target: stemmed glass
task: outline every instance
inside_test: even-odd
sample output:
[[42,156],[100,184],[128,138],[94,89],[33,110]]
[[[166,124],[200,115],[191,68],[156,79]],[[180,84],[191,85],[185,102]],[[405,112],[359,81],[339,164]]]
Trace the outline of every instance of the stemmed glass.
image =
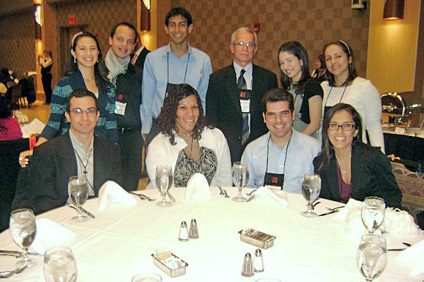
[[68,185],[68,193],[70,201],[78,210],[78,214],[76,216],[72,217],[72,221],[79,222],[83,222],[88,220],[88,216],[85,214],[81,208],[88,198],[88,192],[89,186],[86,180],[82,178],[78,178],[77,176],[73,176],[69,178]]
[[382,224],[384,220],[385,214],[385,203],[382,198],[376,197],[371,196],[364,199],[364,204],[361,211],[361,215],[362,221],[364,225],[370,234],[373,234]]
[[77,279],[77,267],[75,259],[73,253],[71,249],[67,247],[56,247],[46,251],[44,255],[44,264],[43,268],[44,276],[46,282],[75,282]]
[[157,203],[158,206],[165,207],[172,205],[172,203],[168,201],[167,202],[166,195],[170,187],[172,186],[173,182],[173,176],[172,167],[169,165],[158,165],[156,168],[155,181],[156,179],[156,185],[162,197],[161,201]]
[[302,184],[302,192],[303,196],[308,203],[307,206],[307,210],[301,213],[303,216],[308,217],[315,217],[318,215],[313,211],[312,204],[318,197],[320,193],[321,187],[321,179],[319,175],[317,174],[306,174],[304,177]]
[[234,185],[238,188],[238,194],[236,197],[232,198],[233,201],[240,202],[246,202],[247,198],[243,197],[242,194],[242,190],[249,180],[249,174],[248,165],[240,162],[235,162],[232,169],[233,181]]
[[36,225],[34,213],[31,209],[17,209],[12,212],[10,218],[10,229],[11,235],[14,241],[18,246],[22,248],[22,255],[21,259],[16,262],[16,267],[20,268],[25,265],[28,267],[32,267],[36,265],[37,261],[33,259],[28,257],[28,249],[34,241],[36,234]]
[[384,270],[386,266],[387,252],[386,241],[384,237],[371,234],[367,234],[362,236],[361,241],[358,248],[357,255],[357,260],[356,258],[358,268],[362,275],[365,277],[366,281],[371,281],[376,278],[380,276]]

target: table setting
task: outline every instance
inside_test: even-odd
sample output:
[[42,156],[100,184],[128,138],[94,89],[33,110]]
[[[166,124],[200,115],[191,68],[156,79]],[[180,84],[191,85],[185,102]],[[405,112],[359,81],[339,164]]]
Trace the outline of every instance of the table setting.
[[[395,216],[378,201],[341,203],[319,198],[320,183],[314,175],[306,176],[302,185],[303,194],[286,193],[271,187],[261,187],[257,189],[243,189],[248,177],[242,168],[232,175],[236,187],[208,187],[201,175],[196,175],[185,189],[172,187],[172,169],[164,167],[158,168],[155,181],[158,188],[128,193],[115,183],[109,181],[102,187],[98,198],[87,199],[86,193],[75,197],[71,202],[78,210],[64,206],[33,217],[32,226],[36,226],[35,236],[29,245],[21,245],[14,242],[9,229],[0,234],[0,271],[17,271],[4,281],[56,281],[46,277],[53,252],[69,265],[66,281],[306,281],[387,281],[422,281],[424,277],[424,235],[422,230],[412,228],[403,231],[384,226],[385,214],[392,224],[396,223]],[[23,269],[14,264],[25,257],[25,249],[21,252],[20,247],[28,248],[28,257],[37,264]],[[353,237],[348,227],[351,221],[358,227]],[[85,214],[83,221],[71,219],[81,213]],[[374,253],[379,250],[370,261],[369,248]],[[16,252],[7,256],[4,251]],[[69,187],[69,194],[75,191]]]

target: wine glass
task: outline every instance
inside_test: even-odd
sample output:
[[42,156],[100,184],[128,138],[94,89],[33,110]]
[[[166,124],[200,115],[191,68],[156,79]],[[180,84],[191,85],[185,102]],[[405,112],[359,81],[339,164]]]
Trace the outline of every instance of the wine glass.
[[68,185],[68,193],[70,202],[78,209],[78,213],[76,216],[72,217],[72,221],[79,222],[83,222],[88,220],[88,216],[85,214],[81,208],[88,198],[88,194],[89,186],[87,182],[84,178],[78,178],[77,176],[73,176],[69,178]]
[[385,203],[382,198],[376,197],[371,196],[364,199],[364,204],[361,211],[361,215],[362,221],[369,233],[373,234],[382,224],[384,220],[385,214]]
[[158,165],[156,168],[155,181],[156,179],[156,185],[162,197],[161,201],[157,203],[158,206],[165,207],[172,205],[172,203],[168,201],[167,202],[166,195],[170,187],[172,186],[173,182],[173,176],[172,167],[169,165]]
[[321,179],[319,175],[317,174],[306,174],[304,177],[302,184],[302,192],[303,196],[308,203],[307,206],[307,210],[301,213],[303,216],[308,217],[315,217],[318,215],[313,211],[312,204],[318,197],[320,193],[321,187]]
[[384,270],[386,266],[387,261],[386,260],[387,254],[386,239],[381,236],[371,234],[367,234],[362,236],[361,241],[358,248],[357,255],[357,260],[356,258],[358,268],[367,281],[371,281],[376,278],[380,276]]
[[44,276],[46,282],[75,282],[77,279],[77,267],[75,259],[73,253],[71,249],[67,247],[57,247],[49,249],[45,252],[44,257],[44,264],[43,268]]
[[33,259],[28,256],[28,249],[34,241],[36,234],[36,225],[34,213],[31,209],[17,209],[12,212],[10,218],[10,229],[11,235],[14,241],[18,246],[22,248],[22,255],[21,259],[16,262],[16,267],[20,268],[25,265],[28,267],[32,267],[36,265],[37,261]]
[[240,162],[235,162],[232,169],[233,181],[234,185],[238,188],[238,194],[236,197],[232,198],[233,201],[240,202],[246,202],[247,198],[243,197],[242,194],[242,190],[249,180],[249,174],[248,165]]

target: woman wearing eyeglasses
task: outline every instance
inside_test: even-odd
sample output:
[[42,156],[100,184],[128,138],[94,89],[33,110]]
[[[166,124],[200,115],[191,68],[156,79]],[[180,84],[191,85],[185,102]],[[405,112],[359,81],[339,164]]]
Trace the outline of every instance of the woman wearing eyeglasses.
[[387,206],[396,207],[400,208],[402,195],[391,169],[390,161],[378,148],[367,145],[362,142],[362,125],[360,116],[356,110],[351,105],[340,103],[335,105],[325,114],[323,123],[322,134],[322,151],[313,161],[315,170],[321,177],[321,190],[320,197],[345,203],[351,198],[362,201],[368,196],[377,196],[383,198]]
[[[37,142],[36,146],[40,145],[57,136],[62,135],[68,131],[69,125],[64,116],[66,99],[73,90],[80,89],[86,89],[95,94],[98,99],[98,108],[100,112],[100,116],[95,129],[95,135],[114,143],[118,143],[118,136],[116,118],[114,111],[115,107],[115,93],[113,85],[109,83],[106,72],[102,68],[100,64],[102,56],[99,44],[97,38],[89,32],[82,32],[75,35],[72,41],[71,51],[71,55],[65,68],[65,77],[60,80],[55,87],[52,96],[50,117],[46,125]],[[28,163],[26,156],[32,155],[32,150],[21,152],[18,163],[24,168]]]

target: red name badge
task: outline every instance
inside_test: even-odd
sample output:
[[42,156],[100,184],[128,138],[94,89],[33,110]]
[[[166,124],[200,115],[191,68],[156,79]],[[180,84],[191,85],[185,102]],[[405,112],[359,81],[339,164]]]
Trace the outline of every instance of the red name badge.
[[240,92],[240,96],[241,98],[245,98],[246,94],[245,92]]
[[273,177],[272,179],[272,183],[277,183],[278,182],[278,178],[277,177]]

